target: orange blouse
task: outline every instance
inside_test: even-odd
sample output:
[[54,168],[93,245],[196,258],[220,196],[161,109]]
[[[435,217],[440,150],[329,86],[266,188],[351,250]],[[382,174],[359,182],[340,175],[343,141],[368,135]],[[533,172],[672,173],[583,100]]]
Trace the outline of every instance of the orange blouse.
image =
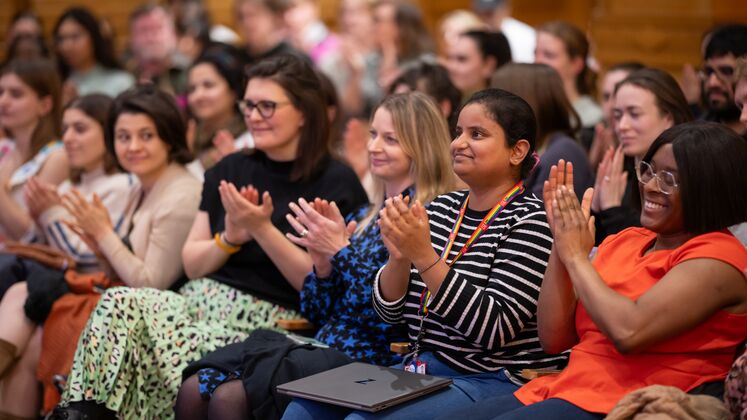
[[[678,336],[671,338],[635,354],[621,354],[595,324],[579,301],[575,314],[576,330],[581,341],[571,349],[569,364],[560,374],[538,378],[521,387],[514,395],[525,405],[551,398],[563,399],[587,411],[599,413],[608,413],[623,396],[637,389],[654,384],[669,385],[688,391],[706,382],[723,380],[727,374],[734,358],[736,348],[747,336],[747,314],[734,314],[724,311],[718,311],[700,325]],[[710,258],[730,264],[741,272],[747,270],[747,249],[728,231],[713,232],[697,236],[676,249],[655,251],[643,255],[653,244],[656,234],[643,228],[630,228],[608,238],[599,248],[594,264],[602,279],[615,291],[631,299],[637,299],[653,286],[675,265],[691,259]]]

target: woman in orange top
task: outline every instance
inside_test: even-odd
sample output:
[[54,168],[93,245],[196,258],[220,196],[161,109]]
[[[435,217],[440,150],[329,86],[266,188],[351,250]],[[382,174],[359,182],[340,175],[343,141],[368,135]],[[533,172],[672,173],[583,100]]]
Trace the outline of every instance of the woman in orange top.
[[711,123],[696,122],[679,125],[662,133],[643,158],[637,170],[643,207],[640,228],[629,228],[604,240],[592,262],[587,258],[594,242],[593,221],[588,212],[593,190],[588,189],[581,204],[572,192],[572,168],[561,160],[545,185],[546,208],[555,240],[538,303],[539,337],[546,352],[553,353],[571,349],[569,364],[561,374],[537,378],[510,395],[483,401],[464,414],[464,418],[488,418],[595,419],[604,417],[626,393],[653,384],[671,385],[687,392],[713,394],[713,385],[722,385],[739,343],[747,337],[747,282],[743,273],[747,267],[747,249],[725,228],[747,219],[747,178],[739,174],[747,157],[747,143],[725,127]]

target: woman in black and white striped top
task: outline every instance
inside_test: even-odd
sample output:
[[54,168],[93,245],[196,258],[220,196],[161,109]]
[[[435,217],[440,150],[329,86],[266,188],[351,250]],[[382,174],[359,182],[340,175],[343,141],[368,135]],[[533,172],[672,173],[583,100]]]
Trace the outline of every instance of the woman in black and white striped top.
[[[531,107],[521,98],[505,91],[490,88],[473,95],[462,108],[457,125],[457,137],[451,144],[454,171],[470,188],[437,197],[426,209],[418,201],[412,205],[404,198],[389,199],[380,216],[382,237],[390,253],[389,261],[377,274],[374,287],[374,306],[384,321],[407,324],[414,354],[402,365],[405,369],[454,378],[454,384],[448,390],[396,406],[380,413],[385,418],[432,418],[492,396],[514,392],[521,385],[520,370],[528,368],[556,368],[565,363],[565,357],[544,354],[538,339],[536,321],[537,299],[551,249],[552,239],[542,202],[524,188],[520,180],[530,173],[536,161],[534,150],[536,123]],[[284,418],[335,418],[352,413],[301,400],[292,412],[288,409]],[[371,414],[353,413],[348,418],[371,418]]]

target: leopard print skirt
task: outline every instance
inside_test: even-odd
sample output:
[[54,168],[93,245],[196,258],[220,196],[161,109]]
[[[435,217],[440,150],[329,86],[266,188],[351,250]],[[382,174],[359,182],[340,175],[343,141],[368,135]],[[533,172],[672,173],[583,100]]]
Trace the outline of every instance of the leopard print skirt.
[[210,279],[191,280],[177,293],[152,289],[114,288],[107,291],[99,301],[79,341],[72,368],[63,397],[63,405],[70,402],[90,400],[105,404],[110,409],[118,413],[120,418],[157,419],[173,418],[173,407],[180,384],[182,371],[187,365],[219,347],[244,340],[252,330],[259,328],[275,328],[276,319],[299,317],[296,312],[262,300]]

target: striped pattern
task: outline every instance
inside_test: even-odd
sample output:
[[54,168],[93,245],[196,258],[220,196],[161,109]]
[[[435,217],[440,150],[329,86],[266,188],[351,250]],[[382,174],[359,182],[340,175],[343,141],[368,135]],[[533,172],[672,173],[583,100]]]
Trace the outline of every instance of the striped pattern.
[[[559,367],[565,363],[565,356],[547,355],[542,351],[537,334],[536,321],[537,300],[543,276],[551,250],[552,240],[542,202],[529,192],[525,192],[510,203],[476,241],[465,255],[453,265],[441,286],[428,303],[429,313],[425,321],[426,335],[421,345],[425,351],[433,351],[445,362],[454,368],[466,372],[487,372],[505,368],[515,376],[521,369]],[[387,323],[407,323],[410,340],[414,340],[417,335],[420,321],[418,310],[421,294],[426,287],[414,266],[410,273],[410,282],[407,294],[395,302],[386,302],[381,296],[378,282],[381,270],[376,276],[374,305],[377,312]],[[440,254],[459,215],[460,204],[466,199],[467,191],[457,191],[437,197],[428,208],[433,248]],[[478,226],[487,211],[477,212],[468,209],[449,257],[450,261]]]

